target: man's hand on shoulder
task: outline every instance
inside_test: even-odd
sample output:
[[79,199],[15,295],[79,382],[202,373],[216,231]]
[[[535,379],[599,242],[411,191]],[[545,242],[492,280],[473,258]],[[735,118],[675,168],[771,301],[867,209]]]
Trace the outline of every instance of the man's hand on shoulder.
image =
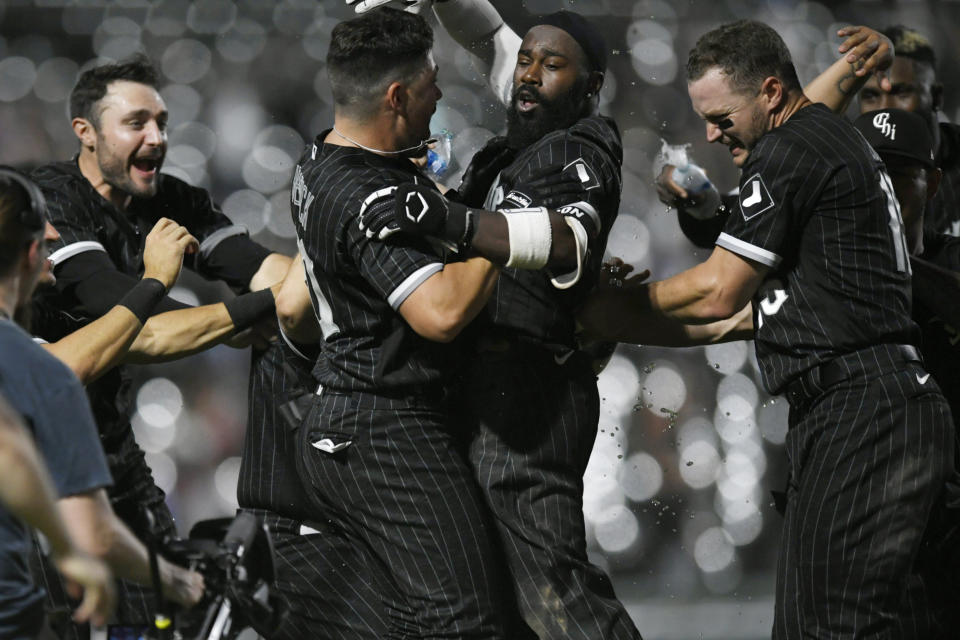
[[144,278],[153,278],[159,280],[168,291],[175,283],[182,267],[184,253],[195,253],[199,246],[197,240],[188,232],[186,228],[167,218],[161,218],[146,237],[143,257],[144,265]]

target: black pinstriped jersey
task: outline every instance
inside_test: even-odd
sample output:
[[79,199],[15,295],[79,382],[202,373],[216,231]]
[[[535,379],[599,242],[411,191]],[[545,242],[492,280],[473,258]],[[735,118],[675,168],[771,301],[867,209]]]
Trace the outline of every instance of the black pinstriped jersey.
[[936,163],[943,173],[938,191],[925,210],[924,225],[926,229],[960,237],[960,126],[946,122],[939,123],[940,143],[937,154]]
[[[162,175],[157,195],[148,199],[134,199],[126,212],[121,211],[99,194],[82,174],[75,160],[46,165],[35,170],[31,176],[42,189],[47,203],[49,220],[60,234],[60,240],[51,243],[51,260],[58,266],[72,257],[88,251],[104,251],[118,271],[136,277],[143,271],[142,254],[145,236],[160,217],[167,217],[186,227],[200,242],[200,251],[184,260],[186,266],[211,279],[224,279],[228,273],[232,274],[225,282],[238,290],[244,289],[269,251],[248,238],[246,229],[233,224],[212,201],[208,193],[171,176]],[[109,447],[109,435],[118,435],[129,427],[131,375],[125,366],[110,371],[88,386],[87,390],[98,426]],[[95,319],[84,313],[80,302],[72,294],[51,288],[40,292],[37,297],[38,317],[35,333],[45,339],[53,341]],[[245,239],[239,252],[236,247],[227,254],[215,251],[224,240],[241,236]],[[235,268],[223,271],[224,264]],[[244,268],[235,269],[237,262]]]
[[596,215],[580,216],[589,240],[589,250],[579,281],[568,288],[560,289],[552,280],[563,282],[566,274],[553,273],[549,270],[528,270],[504,268],[494,291],[481,317],[482,322],[551,344],[574,349],[575,314],[596,282],[610,230],[618,213],[621,189],[622,148],[618,129],[612,119],[591,115],[568,128],[552,132],[521,152],[499,175],[490,188],[484,207],[489,210],[530,207],[541,204],[524,194],[511,191],[534,171],[547,165],[561,164],[569,171],[577,171],[587,188],[585,200],[594,208]]
[[397,311],[406,298],[429,277],[443,269],[444,260],[422,239],[396,234],[383,241],[368,238],[358,225],[358,217],[364,202],[388,188],[408,181],[432,185],[407,158],[389,158],[356,148],[324,144],[327,131],[306,147],[296,168],[291,197],[291,209],[313,305],[322,331],[321,354],[312,374],[325,389],[400,394],[428,391],[426,386],[446,380],[457,359],[456,346],[429,341],[415,333]]
[[[920,327],[922,336],[921,349],[926,370],[933,375],[950,405],[955,424],[960,425],[960,329],[945,321],[915,298],[913,317]],[[924,235],[924,251],[919,257],[947,270],[960,272],[960,238],[926,231]]]
[[[195,254],[185,256],[185,266],[211,279],[224,279],[228,273],[218,269],[218,262],[212,259],[215,249],[227,238],[249,235],[244,227],[233,224],[211,199],[207,191],[194,187],[172,176],[162,175],[157,193],[153,198],[133,198],[126,211],[121,211],[100,195],[84,177],[75,161],[48,164],[35,170],[31,176],[41,187],[47,202],[49,219],[60,235],[60,240],[50,243],[51,259],[56,264],[86,251],[105,251],[118,271],[137,277],[142,271],[142,254],[144,239],[159,218],[166,217],[187,228],[200,241],[200,250]],[[245,259],[251,262],[250,277],[270,251],[252,242],[242,256],[236,256],[235,260]],[[247,287],[249,277],[244,281],[240,277],[226,283],[239,290]]]
[[807,369],[842,354],[880,343],[917,343],[917,327],[910,318],[910,266],[899,210],[890,180],[878,156],[851,124],[818,103],[799,110],[784,124],[760,138],[741,171],[739,210],[732,213],[716,245],[772,268],[753,298],[757,354],[766,388],[774,394]]
[[295,432],[309,404],[304,399],[314,397],[316,386],[310,373],[315,360],[300,357],[282,340],[276,340],[265,351],[253,353],[249,388],[248,423],[242,453],[237,492],[240,507],[266,509],[290,518],[304,520],[310,518],[310,502],[296,471]]

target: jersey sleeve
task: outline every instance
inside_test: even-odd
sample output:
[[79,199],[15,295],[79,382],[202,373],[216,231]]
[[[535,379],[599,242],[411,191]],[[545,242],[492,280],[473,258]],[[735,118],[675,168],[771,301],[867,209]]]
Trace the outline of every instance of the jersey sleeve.
[[792,240],[803,224],[804,206],[816,192],[816,185],[821,184],[825,168],[822,163],[817,163],[812,151],[783,138],[767,134],[756,147],[742,170],[738,200],[716,242],[718,246],[771,268],[776,268],[797,249]]
[[91,208],[68,189],[66,184],[64,189],[42,188],[47,207],[48,220],[58,232],[59,238],[49,243],[50,259],[56,267],[75,255],[90,251],[107,252],[101,233],[104,232],[102,223],[96,219]]
[[[37,403],[31,421],[37,445],[50,470],[59,496],[64,497],[97,489],[113,484],[86,395],[80,383],[63,365],[61,371],[51,371],[41,401]],[[61,363],[55,362],[48,365],[51,369]]]
[[299,216],[304,226],[301,251],[306,265],[316,262],[323,264],[324,241],[331,233],[337,236],[337,252],[342,256],[343,268],[355,270],[372,288],[380,298],[385,299],[395,311],[420,284],[433,274],[443,269],[443,261],[425,240],[397,233],[383,241],[369,238],[359,226],[359,215],[365,206],[392,206],[393,198],[389,188],[411,178],[388,171],[355,168],[341,178],[344,188],[329,202],[311,198],[303,215]]
[[214,201],[206,190],[190,186],[184,182],[170,176],[165,176],[162,196],[157,200],[158,208],[153,211],[155,217],[167,217],[186,227],[199,243],[199,252],[186,257],[186,266],[209,279],[222,280],[235,289],[241,290],[245,289],[265,258],[270,254],[270,250],[252,240],[247,229],[241,225],[234,224]]
[[[555,140],[534,154],[514,181],[518,188],[507,189],[503,201],[503,207],[517,207],[546,206],[565,216],[565,220],[573,233],[578,249],[579,265],[573,272],[553,274],[552,283],[559,289],[565,289],[577,283],[590,254],[602,254],[607,235],[617,216],[621,184],[619,164],[612,154],[581,136],[574,134]],[[530,193],[524,193],[525,178],[543,168],[554,164],[560,166],[565,177],[581,183],[583,194],[559,201],[549,196],[539,198]]]

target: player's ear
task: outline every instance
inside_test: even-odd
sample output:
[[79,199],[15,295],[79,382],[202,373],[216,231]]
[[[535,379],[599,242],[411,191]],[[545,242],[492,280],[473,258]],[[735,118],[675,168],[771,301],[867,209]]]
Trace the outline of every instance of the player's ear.
[[762,82],[760,90],[760,95],[765,101],[768,111],[773,111],[780,107],[783,102],[784,94],[784,86],[780,79],[774,76],[769,76]]
[[392,111],[404,114],[407,96],[407,87],[403,84],[399,82],[393,82],[387,87],[384,98],[386,106]]
[[72,129],[82,145],[87,148],[91,149],[95,146],[96,134],[95,129],[90,121],[81,117],[76,117],[71,120]]
[[603,85],[605,77],[604,73],[600,71],[591,71],[588,76],[587,83],[587,97],[597,96],[599,93]]

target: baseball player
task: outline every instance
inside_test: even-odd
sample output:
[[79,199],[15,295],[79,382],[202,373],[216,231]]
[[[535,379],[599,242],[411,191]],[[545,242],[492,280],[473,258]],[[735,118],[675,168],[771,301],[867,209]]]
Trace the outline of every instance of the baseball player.
[[618,306],[621,318],[611,318],[604,337],[627,338],[632,325],[645,321],[702,323],[731,316],[753,300],[756,351],[765,388],[772,393],[785,392],[791,406],[787,448],[790,470],[787,510],[778,569],[774,638],[890,636],[901,632],[919,603],[903,601],[927,524],[954,468],[953,437],[949,407],[919,358],[916,326],[910,319],[910,263],[901,217],[890,179],[877,155],[851,125],[802,94],[787,48],[773,29],[754,21],[738,21],[705,34],[693,49],[687,62],[688,88],[695,111],[707,122],[707,140],[724,144],[741,170],[740,199],[708,261],[671,278],[618,293],[613,287],[598,297]]
[[238,484],[238,501],[241,507],[256,514],[269,528],[275,554],[275,595],[282,599],[287,611],[281,626],[269,637],[297,639],[307,635],[318,638],[361,637],[377,638],[387,636],[387,618],[378,591],[348,540],[326,524],[324,514],[315,509],[299,474],[296,441],[300,425],[317,390],[311,372],[318,355],[319,329],[315,322],[301,257],[297,255],[276,298],[283,340],[274,341],[266,351],[254,352],[249,392],[248,426],[243,447]]
[[[32,174],[46,196],[50,219],[61,235],[51,246],[57,284],[40,296],[37,334],[53,342],[74,328],[77,318],[82,325],[103,315],[135,286],[142,267],[143,236],[159,217],[167,217],[183,225],[200,243],[199,251],[187,259],[187,266],[211,278],[223,280],[238,290],[260,290],[221,304],[190,308],[164,295],[138,338],[144,346],[143,361],[167,360],[187,355],[231,338],[234,332],[272,314],[274,302],[269,286],[281,281],[291,259],[271,252],[251,240],[243,228],[232,225],[212,202],[208,193],[160,172],[166,150],[167,110],[156,89],[157,75],[145,58],[97,67],[82,74],[70,96],[72,125],[81,147],[73,161],[48,164]],[[144,534],[141,511],[145,504],[152,510],[161,536],[175,534],[173,519],[133,437],[129,421],[131,372],[125,367],[117,367],[87,387],[114,481],[110,496],[115,512],[142,538]],[[142,624],[152,619],[152,597],[144,590],[121,581],[117,613],[119,622]]]
[[858,95],[861,113],[887,108],[897,108],[916,113],[926,121],[932,135],[937,166],[943,173],[937,192],[929,204],[924,216],[926,226],[934,231],[960,235],[960,126],[939,119],[943,109],[943,85],[936,79],[936,54],[929,40],[914,29],[898,25],[885,28],[883,32],[894,44],[895,55],[889,74],[890,86],[870,78]]
[[344,562],[365,569],[387,612],[387,633],[376,637],[364,623],[352,631],[353,637],[502,638],[506,633],[499,604],[498,569],[486,509],[457,443],[445,396],[461,355],[455,337],[479,311],[493,287],[500,270],[482,257],[448,263],[429,243],[374,239],[380,230],[369,227],[370,215],[395,208],[393,193],[408,184],[429,183],[405,155],[422,150],[440,91],[435,84],[437,69],[431,53],[434,35],[422,17],[384,8],[335,26],[326,64],[336,105],[334,128],[319,134],[298,161],[291,199],[300,250],[321,335],[321,355],[312,371],[322,388],[300,428],[304,480],[315,507],[331,528],[324,536],[341,535],[353,552]]
[[[508,107],[507,136],[493,139],[474,157],[458,190],[458,202],[448,205],[441,222],[431,213],[416,217],[400,215],[395,224],[408,233],[441,238],[506,266],[474,328],[474,349],[458,401],[465,422],[473,426],[467,437],[470,461],[485,498],[494,515],[511,574],[518,607],[527,626],[540,638],[636,638],[640,636],[603,572],[588,561],[582,507],[582,478],[597,432],[600,406],[591,358],[577,349],[574,314],[595,282],[609,231],[619,209],[622,149],[615,122],[596,113],[606,65],[606,46],[600,33],[577,13],[563,11],[539,18],[523,39],[509,29],[487,1],[450,2],[434,5],[441,23],[462,44],[491,63],[490,82]],[[554,177],[576,177],[579,191],[538,197],[524,184],[551,164],[559,165]],[[557,207],[561,218],[552,217],[544,207]]]
[[[921,328],[921,345],[925,367],[937,382],[950,405],[956,434],[960,428],[957,422],[960,411],[960,363],[955,326],[960,326],[960,317],[955,300],[960,296],[960,239],[925,227],[924,216],[941,183],[942,172],[935,164],[934,144],[927,122],[917,113],[893,108],[866,112],[853,122],[884,162],[900,206],[913,274],[913,318]],[[960,589],[955,572],[958,560],[958,514],[952,504],[955,500],[955,492],[948,492],[934,514],[916,562],[916,576],[911,580],[906,599],[912,606],[906,607],[903,636],[946,639],[953,636],[957,627],[956,601]]]

